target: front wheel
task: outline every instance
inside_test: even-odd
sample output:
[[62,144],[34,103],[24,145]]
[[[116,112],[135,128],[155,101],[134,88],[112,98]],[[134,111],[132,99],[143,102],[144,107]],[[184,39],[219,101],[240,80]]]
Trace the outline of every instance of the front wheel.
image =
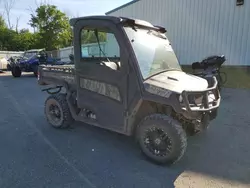
[[68,105],[66,98],[66,94],[59,93],[59,94],[50,95],[45,102],[45,113],[47,120],[52,127],[57,128],[68,128],[74,121],[74,119],[73,119],[70,111]]
[[148,158],[154,162],[162,164],[164,163],[171,164],[175,163],[181,159],[184,154],[186,150],[187,144],[187,138],[186,133],[182,127],[177,121],[166,115],[158,114],[152,114],[154,115],[147,116],[138,126],[136,134],[140,147],[142,151]]
[[17,67],[13,67],[11,71],[13,77],[20,77],[21,75],[21,69],[20,68],[16,66]]
[[34,65],[33,68],[33,73],[36,78],[38,75],[38,65]]

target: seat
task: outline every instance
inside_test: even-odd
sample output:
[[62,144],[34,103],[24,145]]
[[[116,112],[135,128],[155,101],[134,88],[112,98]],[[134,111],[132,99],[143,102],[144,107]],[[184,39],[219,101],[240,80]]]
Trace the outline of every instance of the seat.
[[[113,70],[119,70],[120,66],[120,62],[114,63],[116,62],[102,61],[103,65],[104,63],[105,65]],[[118,63],[119,67],[117,65]]]

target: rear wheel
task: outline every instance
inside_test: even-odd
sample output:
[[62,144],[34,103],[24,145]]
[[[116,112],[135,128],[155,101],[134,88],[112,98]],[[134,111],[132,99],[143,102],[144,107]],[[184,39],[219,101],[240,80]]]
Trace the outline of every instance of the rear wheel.
[[187,145],[187,137],[185,132],[180,124],[175,120],[168,116],[160,114],[152,114],[154,115],[147,116],[139,125],[137,129],[136,136],[142,151],[149,159],[157,163],[163,163],[172,164],[180,160],[185,152]]
[[74,119],[73,119],[70,111],[68,105],[66,98],[66,94],[58,93],[60,94],[50,95],[45,102],[45,113],[47,120],[52,127],[57,128],[68,128],[74,121]]
[[11,71],[12,72],[12,76],[15,77],[20,77],[21,75],[21,69],[20,68],[16,66],[17,67],[13,67]]
[[33,68],[33,73],[36,78],[38,75],[38,65],[35,65]]

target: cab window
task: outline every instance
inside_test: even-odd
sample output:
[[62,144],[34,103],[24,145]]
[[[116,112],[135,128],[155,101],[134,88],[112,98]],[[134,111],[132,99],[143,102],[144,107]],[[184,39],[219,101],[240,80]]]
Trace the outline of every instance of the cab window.
[[120,57],[120,49],[117,41],[114,34],[110,32],[103,30],[97,29],[93,29],[84,28],[81,32],[81,57],[84,58],[111,58],[115,58],[119,59]]
[[119,70],[120,68],[120,48],[114,33],[104,29],[100,29],[86,28],[88,27],[81,29],[81,58],[84,59],[84,62],[89,63],[99,63],[103,65],[109,66],[111,68],[115,70]]

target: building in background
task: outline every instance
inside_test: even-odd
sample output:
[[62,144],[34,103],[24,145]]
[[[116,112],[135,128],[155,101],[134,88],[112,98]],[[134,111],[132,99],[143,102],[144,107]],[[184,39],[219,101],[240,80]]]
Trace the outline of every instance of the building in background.
[[156,25],[161,25],[166,27],[168,36],[180,62],[183,65],[188,65],[195,61],[198,61],[210,55],[219,55],[224,54],[227,59],[226,65],[250,65],[250,2],[242,0],[135,0],[133,1],[106,13],[106,15],[123,16],[146,20]]

